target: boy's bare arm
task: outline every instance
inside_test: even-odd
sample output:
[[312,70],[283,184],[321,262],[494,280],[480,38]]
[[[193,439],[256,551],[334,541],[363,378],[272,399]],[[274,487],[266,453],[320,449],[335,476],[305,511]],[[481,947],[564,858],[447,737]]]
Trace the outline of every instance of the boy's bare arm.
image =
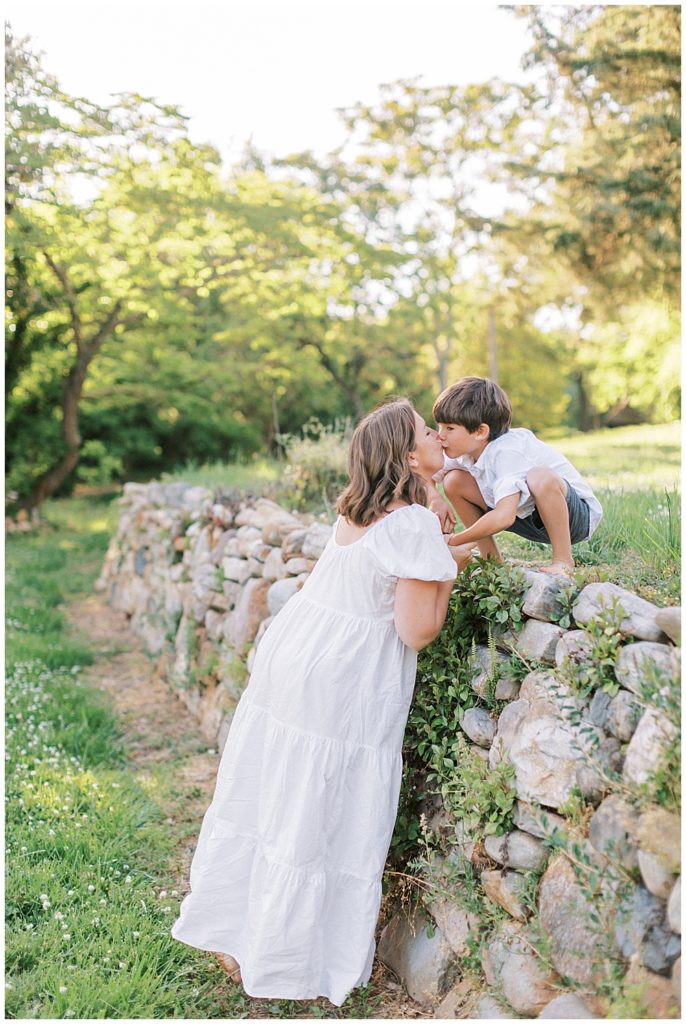
[[522,493],[518,491],[513,494],[507,496],[498,501],[494,509],[484,514],[474,525],[450,538],[447,542],[451,545],[461,545],[474,543],[485,538],[490,537],[512,525],[516,517],[516,511]]

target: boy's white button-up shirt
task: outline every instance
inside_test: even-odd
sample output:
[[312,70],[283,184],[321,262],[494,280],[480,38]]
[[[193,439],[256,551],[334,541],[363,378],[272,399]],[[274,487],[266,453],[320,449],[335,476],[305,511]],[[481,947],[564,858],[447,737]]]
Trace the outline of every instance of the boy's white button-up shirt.
[[590,526],[589,537],[593,533],[602,517],[602,507],[588,484],[569,461],[559,452],[536,437],[533,432],[525,428],[513,428],[489,443],[475,462],[468,454],[453,459],[444,455],[444,472],[457,468],[467,471],[473,476],[487,505],[492,509],[502,498],[520,491],[520,498],[516,514],[518,518],[526,518],[535,510],[535,502],[526,483],[527,472],[535,467],[544,466],[550,467],[569,483],[588,504],[590,512]]

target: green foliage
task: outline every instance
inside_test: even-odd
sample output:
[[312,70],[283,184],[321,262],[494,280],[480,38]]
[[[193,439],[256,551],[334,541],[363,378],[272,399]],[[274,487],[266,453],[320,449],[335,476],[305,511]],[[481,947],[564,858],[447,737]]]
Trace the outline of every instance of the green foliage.
[[348,480],[348,451],[352,428],[350,420],[338,421],[332,425],[324,425],[316,419],[311,419],[302,428],[300,434],[279,435],[278,439],[285,449],[287,462],[279,483],[279,493],[284,501],[299,509],[324,507],[329,511]]
[[444,805],[454,819],[460,822],[470,838],[478,839],[488,835],[499,835],[512,830],[516,792],[512,781],[515,776],[515,767],[505,760],[492,768],[481,756],[471,750],[463,734],[457,729],[451,738],[445,734],[431,746],[431,770],[427,776],[427,782],[441,797]]
[[515,566],[474,557],[458,577],[455,590],[462,615],[467,614],[476,617],[476,622],[481,625],[480,633],[483,635],[484,626],[488,630],[487,624],[495,624],[503,629],[518,630],[522,624],[522,602],[525,586],[525,578],[522,570]]
[[[503,763],[492,770],[475,754],[471,753],[462,733],[460,723],[465,710],[478,704],[480,700],[470,684],[473,673],[471,658],[475,643],[487,643],[493,651],[491,623],[495,621],[503,628],[516,629],[520,627],[524,575],[515,567],[475,558],[458,577],[451,598],[445,625],[438,638],[419,654],[417,684],[405,736],[405,760],[412,766],[405,775],[401,792],[401,810],[394,833],[393,847],[397,854],[413,849],[417,844],[416,808],[423,789],[439,794],[455,816],[468,822],[475,834],[499,834],[511,824],[514,792],[510,785],[511,767]],[[506,671],[515,677],[524,671],[520,661],[513,657]],[[482,704],[493,708],[497,703],[488,692]],[[421,769],[421,790],[417,781]]]
[[80,463],[77,472],[78,479],[85,484],[94,485],[105,485],[121,479],[123,475],[123,460],[120,456],[110,453],[102,441],[93,439],[85,442],[81,450],[82,454]]
[[[680,11],[677,5],[649,6],[595,6],[591,8],[522,7],[518,10],[528,21],[535,40],[527,61],[546,70],[542,91],[549,102],[558,99],[556,133],[545,137],[544,165],[555,186],[551,198],[556,211],[549,225],[555,235],[553,249],[565,256],[592,287],[608,289],[630,283],[643,289],[670,289],[675,296],[679,289]],[[563,161],[561,170],[550,158],[551,145]]]
[[611,603],[601,609],[583,628],[591,642],[588,654],[582,653],[579,658],[567,658],[561,668],[560,673],[574,691],[585,698],[599,688],[611,696],[615,696],[621,688],[615,674],[616,661],[622,642],[622,636],[620,628],[624,612],[618,599],[614,599]]
[[681,814],[681,706],[682,698],[680,680],[675,661],[675,672],[670,674],[659,670],[656,665],[648,663],[645,667],[638,689],[638,699],[647,707],[657,708],[668,724],[660,755],[647,781],[639,787],[638,801],[642,803],[656,803],[677,814]]
[[[350,139],[339,150],[320,158],[307,151],[273,164],[253,151],[231,169],[222,169],[215,149],[192,144],[178,109],[125,92],[105,107],[66,93],[25,40],[7,39],[7,300],[6,363],[8,488],[19,500],[38,500],[38,483],[68,491],[78,479],[90,482],[149,477],[185,464],[218,463],[276,449],[278,435],[294,435],[313,416],[324,425],[361,414],[388,394],[408,392],[427,416],[437,390],[467,371],[496,376],[512,396],[515,422],[542,430],[572,419],[585,428],[604,418],[678,416],[678,320],[675,297],[678,211],[678,26],[675,8],[522,9],[534,35],[531,62],[555,73],[528,87],[496,80],[479,84],[425,86],[409,80],[383,85],[377,102],[341,111]],[[524,198],[524,209],[489,218],[478,212],[475,181],[498,181]],[[330,504],[339,478],[321,479],[324,470],[292,469],[293,501]]]
[[494,930],[500,922],[507,919],[506,911],[486,896],[481,885],[479,871],[456,847],[450,848],[446,857],[439,852],[428,831],[424,825],[419,843],[419,853],[408,863],[407,868],[415,874],[423,903],[431,910],[431,906],[437,899],[446,898],[471,915],[473,920],[466,941],[466,951],[461,958],[461,969],[480,980],[483,972],[483,953]]

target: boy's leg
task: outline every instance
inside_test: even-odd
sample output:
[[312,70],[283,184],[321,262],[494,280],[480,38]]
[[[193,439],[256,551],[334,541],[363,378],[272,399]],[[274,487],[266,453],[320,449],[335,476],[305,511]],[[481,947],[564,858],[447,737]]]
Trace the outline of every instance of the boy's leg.
[[[464,527],[468,528],[476,523],[487,510],[487,506],[475,480],[468,472],[458,469],[453,469],[448,472],[443,480],[443,486],[446,496],[455,509]],[[485,558],[493,558],[498,561],[502,561],[501,555],[493,537],[487,537],[477,542],[481,556]]]
[[573,569],[575,565],[572,552],[569,521],[569,512],[566,499],[567,491],[567,482],[549,467],[536,467],[527,474],[527,484],[536,504],[536,508],[550,538],[552,549],[552,564],[549,571],[562,574],[568,570]]

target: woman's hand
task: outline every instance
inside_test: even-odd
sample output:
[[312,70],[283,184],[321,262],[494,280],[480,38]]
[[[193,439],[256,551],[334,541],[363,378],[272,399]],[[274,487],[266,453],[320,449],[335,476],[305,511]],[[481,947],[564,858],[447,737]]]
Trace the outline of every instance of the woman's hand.
[[458,566],[458,571],[461,572],[467,565],[476,549],[473,545],[465,544],[461,545],[457,544],[448,544],[449,550]]

